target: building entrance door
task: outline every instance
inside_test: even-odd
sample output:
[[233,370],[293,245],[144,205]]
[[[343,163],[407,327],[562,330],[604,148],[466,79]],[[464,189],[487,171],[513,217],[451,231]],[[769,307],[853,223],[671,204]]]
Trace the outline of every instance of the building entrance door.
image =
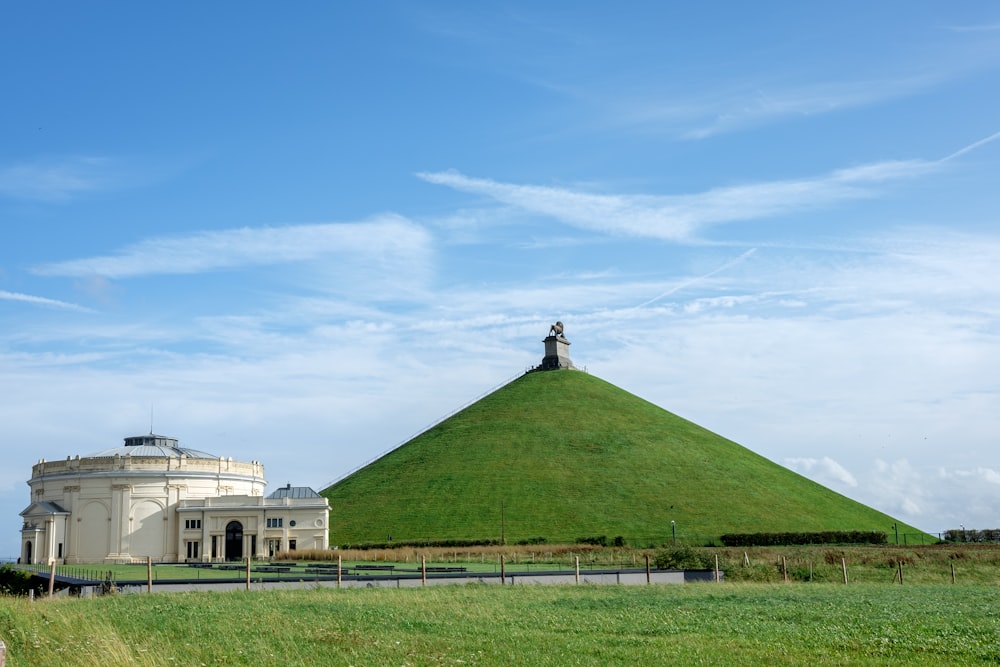
[[231,521],[226,525],[225,546],[225,556],[226,560],[242,560],[243,556],[243,528],[241,523],[237,521]]
[[30,540],[25,543],[24,553],[25,551],[24,563],[29,564],[33,563],[32,558],[32,543]]
[[277,552],[281,550],[281,539],[267,539],[267,552],[269,557],[273,558]]

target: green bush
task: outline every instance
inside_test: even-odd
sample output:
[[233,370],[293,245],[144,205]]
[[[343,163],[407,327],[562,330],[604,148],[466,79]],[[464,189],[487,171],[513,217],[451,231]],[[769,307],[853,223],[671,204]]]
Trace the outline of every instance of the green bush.
[[685,545],[686,546],[675,546],[661,550],[654,555],[653,561],[657,569],[701,570],[714,568],[714,559],[712,555]]
[[338,547],[345,550],[349,549],[366,550],[404,548],[463,548],[485,546],[496,546],[501,543],[498,539],[443,539],[441,540],[407,540],[380,542],[367,542],[342,544]]
[[26,595],[33,588],[32,581],[32,576],[30,573],[12,568],[10,565],[6,564],[0,567],[0,595],[13,595],[17,596]]
[[879,531],[824,531],[820,532],[794,532],[725,534],[720,537],[722,544],[729,547],[744,546],[777,546],[827,544],[887,544],[887,533]]

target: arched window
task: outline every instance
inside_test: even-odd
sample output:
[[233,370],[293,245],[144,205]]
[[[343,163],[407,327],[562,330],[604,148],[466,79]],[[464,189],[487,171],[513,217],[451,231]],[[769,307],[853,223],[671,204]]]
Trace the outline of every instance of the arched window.
[[231,521],[226,525],[225,546],[225,556],[226,560],[242,560],[243,556],[243,527],[241,523],[237,521]]
[[32,550],[33,546],[31,540],[25,542],[24,553],[24,563],[28,564],[32,564]]

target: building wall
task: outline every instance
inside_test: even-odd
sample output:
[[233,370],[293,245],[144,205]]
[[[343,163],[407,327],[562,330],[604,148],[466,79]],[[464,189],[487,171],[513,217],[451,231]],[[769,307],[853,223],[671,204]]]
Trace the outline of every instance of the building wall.
[[[266,558],[279,551],[313,549],[327,549],[329,541],[328,523],[329,505],[326,498],[275,498],[228,496],[194,500],[182,500],[177,507],[178,529],[177,543],[181,546],[182,560],[224,560],[249,556]],[[236,554],[232,553],[226,539],[227,527],[234,522],[238,523],[243,535]],[[198,557],[187,558],[188,542],[200,542]],[[216,547],[214,558],[212,550],[213,540]]]
[[199,459],[179,457],[115,457],[72,458],[55,462],[42,461],[33,466],[30,484],[32,502],[55,502],[69,513],[66,517],[25,516],[25,527],[22,531],[22,555],[26,555],[26,543],[31,541],[31,560],[38,563],[60,560],[67,563],[109,562],[151,559],[170,562],[182,560],[178,539],[178,506],[181,501],[231,495],[262,499],[264,489],[263,466],[257,462],[248,463],[224,459]]

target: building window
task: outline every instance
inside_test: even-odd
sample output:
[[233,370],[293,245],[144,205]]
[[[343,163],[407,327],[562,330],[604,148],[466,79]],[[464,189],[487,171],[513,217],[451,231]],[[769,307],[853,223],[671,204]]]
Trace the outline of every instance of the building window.
[[266,528],[281,528],[283,525],[283,518],[266,518]]
[[61,559],[63,556],[63,543],[59,542],[61,543],[58,543],[58,551],[57,558]]
[[200,542],[196,541],[187,541],[186,544],[187,558],[192,560],[199,558],[200,546]]
[[295,551],[296,549],[296,540],[294,539],[290,539],[289,542],[289,550],[291,551]]
[[267,549],[269,557],[274,557],[275,554],[281,550],[281,539],[268,539],[267,542]]
[[201,519],[186,519],[185,522],[185,529],[189,530],[198,529],[202,529],[202,523]]

